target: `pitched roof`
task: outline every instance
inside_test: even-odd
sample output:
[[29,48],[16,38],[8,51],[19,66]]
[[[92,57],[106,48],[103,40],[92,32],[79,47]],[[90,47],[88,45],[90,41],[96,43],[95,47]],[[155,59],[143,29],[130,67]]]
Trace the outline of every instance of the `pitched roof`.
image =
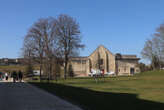
[[94,54],[95,51],[102,47],[103,48],[113,55],[113,53],[108,50],[108,49],[103,46],[105,45],[100,45],[87,57],[89,57],[93,54]]
[[134,60],[132,59],[137,60],[141,59],[136,57],[138,56],[134,55],[121,55],[121,59],[131,59]]
[[88,60],[89,57],[96,52],[99,48],[103,48],[108,52],[115,56],[116,56],[116,59],[121,59],[134,60],[139,60],[141,59],[136,57],[138,56],[134,55],[126,55],[118,54],[122,56],[119,58],[117,58],[117,55],[116,53],[115,55],[102,45],[99,45],[89,56],[82,57],[82,56],[69,58],[72,60]]

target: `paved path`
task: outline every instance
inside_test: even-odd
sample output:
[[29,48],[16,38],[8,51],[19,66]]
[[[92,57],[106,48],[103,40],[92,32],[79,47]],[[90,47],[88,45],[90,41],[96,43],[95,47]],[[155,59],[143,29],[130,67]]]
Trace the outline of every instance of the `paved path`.
[[0,110],[82,110],[76,106],[69,103],[57,97],[46,92],[31,85],[26,83],[18,83],[4,82],[0,82]]

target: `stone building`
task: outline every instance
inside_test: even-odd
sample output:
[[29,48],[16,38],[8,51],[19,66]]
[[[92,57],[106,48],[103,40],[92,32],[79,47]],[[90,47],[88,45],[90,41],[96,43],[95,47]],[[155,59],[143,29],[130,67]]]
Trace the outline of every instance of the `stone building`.
[[69,67],[70,66],[75,76],[79,77],[82,76],[88,76],[92,69],[96,70],[98,69],[104,71],[104,73],[114,72],[117,75],[129,75],[134,74],[140,72],[140,70],[137,66],[139,59],[136,55],[126,55],[116,54],[116,55],[112,53],[106,48],[104,46],[100,45],[96,50],[87,57],[74,57],[70,59]]
[[1,59],[0,60],[0,64],[1,66],[14,65],[23,65],[25,61],[25,59],[23,58],[12,59],[10,58],[3,58]]

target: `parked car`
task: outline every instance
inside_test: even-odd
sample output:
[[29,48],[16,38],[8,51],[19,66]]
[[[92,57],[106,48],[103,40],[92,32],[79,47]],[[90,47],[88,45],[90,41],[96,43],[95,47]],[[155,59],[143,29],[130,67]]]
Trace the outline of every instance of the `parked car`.
[[35,76],[39,76],[40,74],[40,70],[33,70],[33,75]]
[[105,73],[105,75],[110,76],[116,75],[115,74],[115,72],[111,72],[113,71]]

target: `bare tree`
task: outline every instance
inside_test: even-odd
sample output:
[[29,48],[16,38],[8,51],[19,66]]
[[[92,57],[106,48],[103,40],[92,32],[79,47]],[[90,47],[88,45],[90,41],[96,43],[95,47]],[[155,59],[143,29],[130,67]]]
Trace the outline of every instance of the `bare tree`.
[[26,65],[25,72],[27,76],[31,76],[33,73],[33,62],[32,61],[34,57],[34,49],[33,51],[34,44],[33,39],[26,37],[25,36],[24,43],[22,50],[23,52],[24,62],[22,62]]
[[42,70],[43,66],[42,68],[43,64],[43,55],[44,51],[43,50],[44,48],[43,41],[44,43],[43,38],[43,34],[42,30],[43,32],[42,26],[43,28],[42,24],[42,20],[40,20],[34,24],[29,30],[26,36],[25,35],[24,45],[26,42],[30,42],[32,41],[28,39],[33,39],[33,45],[34,46],[30,47],[35,53],[34,55],[36,59],[34,60],[37,61],[39,63],[40,67],[40,81],[41,79]]
[[153,39],[157,39],[155,41],[156,49],[157,47],[157,52],[159,56],[159,60],[162,61],[159,63],[163,63],[164,61],[164,24],[161,24],[157,29],[155,34],[154,35],[155,38]]
[[160,68],[161,68],[164,61],[164,24],[161,24],[159,28],[158,27],[155,33],[156,34],[153,34],[151,39],[147,40],[145,43],[145,45],[141,53],[143,57],[144,58],[148,59],[150,62],[151,60],[151,62],[153,69]]
[[82,45],[81,42],[81,37],[79,28],[79,24],[76,21],[76,20],[71,17],[67,15],[62,15],[64,14],[58,16],[60,17],[57,18],[56,33],[58,37],[58,46],[59,46],[62,57],[63,59],[64,57],[64,77],[66,80],[67,68],[68,62],[70,57],[75,56],[73,55],[77,54],[79,49],[84,47],[83,43]]
[[25,58],[24,63],[27,64],[31,63],[33,58],[34,58],[34,53],[35,55],[34,51],[35,53],[34,48],[34,43],[33,39],[26,37],[25,37],[23,46],[22,51],[23,57]]
[[41,19],[36,22],[29,30],[24,40],[24,44],[28,44],[26,43],[28,42],[34,45],[30,46],[24,46],[24,50],[27,50],[29,47],[32,52],[33,52],[33,56],[35,59],[35,61],[39,62],[40,66],[40,80],[41,78],[42,71],[43,65],[43,63],[47,62],[47,65],[49,70],[48,75],[48,79],[50,79],[50,78],[52,63],[53,60],[52,60],[55,53],[55,28],[55,19],[51,18],[46,18],[48,19]]
[[145,58],[149,60],[152,61],[153,51],[153,44],[151,40],[147,40],[145,43],[144,47],[141,53],[144,59]]
[[[39,20],[35,23],[33,25],[29,30],[24,40],[24,49],[23,47],[24,52],[27,51],[32,53],[32,56],[35,61],[38,61],[40,65],[40,79],[43,66],[44,65],[45,66],[48,77],[49,80],[52,75],[54,62],[59,62],[55,60],[57,60],[59,56],[61,60],[62,58],[64,62],[64,76],[66,80],[67,67],[68,63],[70,57],[77,55],[79,51],[79,49],[83,48],[84,46],[85,45],[81,44],[81,37],[79,28],[79,24],[71,17],[67,15],[60,15],[57,19],[50,17],[52,18],[41,19]],[[29,44],[27,47],[26,44],[29,43]]]
[[158,67],[159,63],[159,57],[158,48],[155,46],[157,46],[156,42],[157,43],[155,40],[157,39],[150,39],[152,40],[147,40],[143,49],[141,53],[143,57],[143,58],[147,59],[151,61],[151,64],[154,70],[155,69]]

